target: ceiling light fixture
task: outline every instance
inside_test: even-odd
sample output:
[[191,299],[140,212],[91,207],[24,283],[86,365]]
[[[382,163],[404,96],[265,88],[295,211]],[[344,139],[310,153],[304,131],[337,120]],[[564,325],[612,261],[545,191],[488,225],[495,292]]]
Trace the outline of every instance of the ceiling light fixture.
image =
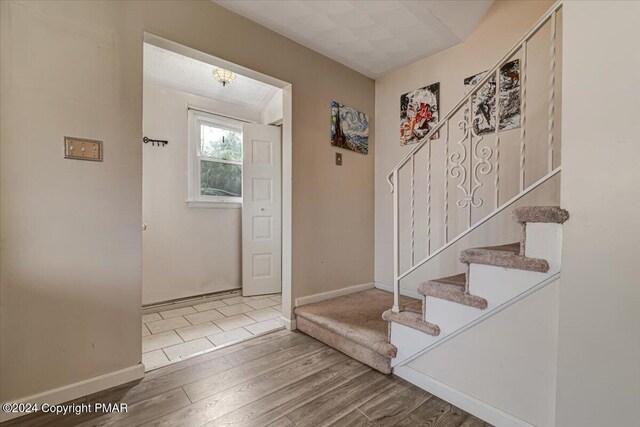
[[220,68],[215,68],[213,71],[213,76],[217,81],[223,85],[223,87],[231,83],[235,80],[236,76],[236,74],[231,71]]

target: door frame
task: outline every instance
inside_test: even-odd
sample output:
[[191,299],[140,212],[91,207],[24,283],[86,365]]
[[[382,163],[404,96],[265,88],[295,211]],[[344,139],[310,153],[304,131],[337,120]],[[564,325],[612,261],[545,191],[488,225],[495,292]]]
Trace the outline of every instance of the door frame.
[[292,84],[279,79],[242,66],[144,31],[144,42],[215,66],[221,67],[234,72],[281,89],[283,93],[282,149],[282,236],[282,320],[286,327],[291,330],[295,329],[295,321],[293,317],[292,266],[292,135]]

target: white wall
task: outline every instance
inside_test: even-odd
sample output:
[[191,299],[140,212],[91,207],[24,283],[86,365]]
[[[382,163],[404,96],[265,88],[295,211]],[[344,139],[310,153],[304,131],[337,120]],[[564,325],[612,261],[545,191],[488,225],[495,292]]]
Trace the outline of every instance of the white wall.
[[[416,146],[401,146],[399,138],[400,114],[400,95],[432,83],[440,82],[440,113],[443,117],[464,95],[463,79],[492,67],[535,22],[552,5],[552,1],[496,1],[470,37],[462,44],[417,62],[376,80],[376,134],[378,138],[375,170],[375,231],[375,282],[391,285],[392,281],[393,250],[392,197],[386,174]],[[549,25],[529,43],[527,94],[527,158],[526,185],[531,184],[546,174],[548,66],[549,56]],[[457,259],[458,252],[472,244],[498,244],[519,241],[519,229],[510,217],[511,209],[506,212],[478,233],[451,249],[400,285],[404,288],[415,289],[417,283],[438,274],[452,274],[463,271]],[[444,242],[445,132],[441,132],[440,137],[431,143],[432,168],[431,195],[431,251],[438,249]],[[500,165],[500,203],[505,202],[517,193],[519,182],[518,174],[520,142],[520,129],[501,132]],[[425,147],[416,158],[415,213],[415,260],[419,260],[427,256],[427,169],[428,151]],[[408,269],[410,260],[410,221],[409,189],[410,164],[401,171],[400,210],[402,269]],[[462,194],[456,187],[458,181],[449,177],[448,201],[449,209],[449,240],[465,229],[467,224],[467,210],[455,206]],[[479,176],[484,184],[476,194],[484,200],[482,207],[473,211],[474,222],[489,214],[494,208],[495,169],[487,177]],[[526,200],[525,204],[547,205],[560,203],[558,180],[554,180]],[[450,124],[449,154],[459,150],[457,143],[461,136],[456,123],[463,117],[460,112]],[[486,135],[480,145],[494,146],[494,135]],[[559,120],[557,120],[556,133],[559,148]],[[561,62],[560,48],[558,54],[558,68]]]
[[559,332],[557,426],[638,426],[640,409],[640,281],[638,275],[638,263],[640,259],[640,226],[637,218],[640,207],[640,123],[638,116],[640,55],[639,40],[640,2],[593,1],[595,2],[565,2],[563,141],[562,204],[572,215],[564,227],[563,258]]
[[544,427],[554,426],[555,408],[556,366],[558,327],[558,305],[560,281],[556,281],[459,335],[441,346],[409,363],[408,366],[452,388],[535,426]]
[[[1,1],[0,102],[0,231],[2,238],[0,268],[0,400],[7,401],[50,390],[138,364],[141,359],[140,312],[142,289],[142,89],[143,40],[145,31],[291,83],[293,164],[292,181],[292,278],[294,298],[373,280],[374,131],[371,135],[369,156],[344,152],[344,167],[334,166],[334,150],[328,141],[329,105],[333,98],[373,116],[374,104],[374,81],[225,9],[207,1],[118,2],[106,1]],[[103,164],[62,159],[63,135],[102,139],[106,147]]]
[[249,121],[258,122],[262,116],[259,112],[170,89],[145,81],[143,101],[143,134],[151,138],[170,140],[164,148],[147,144],[143,145],[143,221],[149,227],[143,234],[143,270],[142,303],[146,304],[191,296],[240,288],[241,284],[241,209],[187,207],[187,164],[188,106]]

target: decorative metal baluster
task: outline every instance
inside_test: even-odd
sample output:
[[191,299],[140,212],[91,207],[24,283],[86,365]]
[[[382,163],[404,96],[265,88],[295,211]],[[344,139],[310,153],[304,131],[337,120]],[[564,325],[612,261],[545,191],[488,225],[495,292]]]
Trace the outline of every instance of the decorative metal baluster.
[[556,56],[556,12],[554,11],[551,16],[550,21],[550,52],[549,77],[548,120],[548,172],[553,171],[554,144],[555,98],[555,78]]
[[411,185],[410,192],[411,190],[410,211],[411,215],[410,220],[410,236],[411,240],[410,244],[411,254],[411,267],[413,267],[415,260],[415,155],[411,157]]
[[[468,227],[471,227],[473,208],[478,208],[483,205],[483,197],[476,197],[476,192],[483,184],[479,175],[487,175],[493,170],[493,166],[490,161],[493,151],[490,147],[480,145],[484,138],[476,132],[476,123],[480,121],[481,117],[473,117],[470,115],[469,150],[469,189],[465,199],[469,210],[468,219]],[[470,109],[472,106],[473,96],[470,99]]]
[[521,106],[520,110],[521,118],[521,133],[520,156],[520,191],[523,191],[525,187],[525,168],[526,130],[526,90],[527,68],[527,41],[525,40],[522,45],[522,57],[521,80]]
[[471,138],[475,137],[475,140],[470,148],[471,153],[473,158],[476,162],[473,168],[470,172],[471,189],[469,194],[470,204],[472,208],[477,208],[483,205],[483,197],[476,197],[475,192],[484,185],[480,179],[479,175],[488,175],[493,170],[493,166],[490,161],[493,151],[490,147],[486,146],[480,147],[480,143],[483,141],[484,137],[476,133],[474,123],[479,120],[479,117],[473,121],[471,128]]
[[[474,117],[473,106],[473,96],[470,96],[468,102],[467,109],[464,114],[464,118],[459,123],[459,127],[464,130],[464,137],[457,142],[461,149],[461,153],[454,152],[449,158],[452,164],[451,175],[454,179],[460,178],[456,188],[461,190],[463,196],[455,203],[461,208],[467,208],[467,228],[471,227],[472,220],[473,208],[477,208],[483,205],[483,201],[482,197],[476,197],[476,191],[484,185],[480,179],[479,175],[487,175],[493,170],[493,166],[490,160],[494,150],[487,146],[479,146],[484,138],[476,132],[475,128],[476,122],[480,120],[480,117]],[[469,142],[468,151],[465,142],[468,137]],[[465,163],[467,159],[468,154],[468,172]],[[467,175],[469,179],[467,183]]]
[[499,207],[499,176],[500,144],[500,106],[501,108],[500,99],[500,66],[496,71],[496,112],[495,141],[495,145],[494,149],[495,153],[495,174],[494,183],[495,187],[494,198],[494,205],[496,209]]
[[431,189],[431,142],[429,142],[428,151],[427,176],[427,254],[430,255],[431,251]]
[[452,165],[450,172],[450,176],[458,181],[455,186],[462,192],[463,197],[456,201],[456,205],[461,208],[465,208],[468,204],[468,195],[467,190],[464,185],[465,185],[467,174],[465,163],[467,158],[467,150],[465,142],[470,132],[470,128],[466,117],[458,122],[458,126],[463,132],[462,138],[455,143],[460,147],[461,152],[454,152],[449,156],[449,160]]
[[473,115],[473,95],[469,99],[469,111],[469,119],[468,123],[470,129],[468,134],[469,138],[469,189],[467,193],[468,218],[467,225],[468,229],[471,225],[472,221],[472,189],[473,185],[472,181],[473,161],[473,122],[474,124]]
[[445,151],[444,186],[444,240],[445,244],[448,243],[448,211],[449,205],[448,201],[449,197],[449,153],[449,126],[450,120],[446,120],[446,125]]

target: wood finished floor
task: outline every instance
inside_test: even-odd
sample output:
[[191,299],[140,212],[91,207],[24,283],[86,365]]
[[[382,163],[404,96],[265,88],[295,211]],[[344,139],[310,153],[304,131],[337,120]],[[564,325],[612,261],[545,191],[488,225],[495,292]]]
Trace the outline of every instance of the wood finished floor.
[[103,415],[91,414],[56,416],[48,414],[32,414],[1,425],[42,426],[189,426],[270,426],[274,427],[367,426],[381,426],[480,427],[488,424],[397,377],[384,375],[301,333],[280,331],[148,372],[143,380],[80,399],[75,403],[122,402],[128,403],[128,412]]

